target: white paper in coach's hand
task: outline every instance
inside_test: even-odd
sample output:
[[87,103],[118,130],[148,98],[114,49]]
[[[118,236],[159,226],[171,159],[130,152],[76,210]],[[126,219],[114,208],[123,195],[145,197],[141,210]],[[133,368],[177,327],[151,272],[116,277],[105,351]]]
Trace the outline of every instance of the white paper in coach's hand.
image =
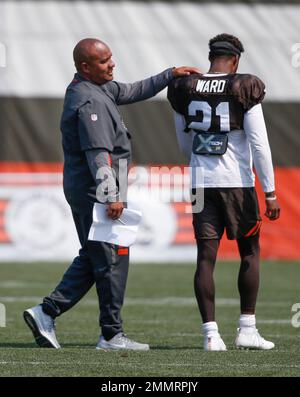
[[127,247],[134,244],[137,236],[138,228],[141,221],[142,215],[140,211],[124,208],[120,218],[122,222],[108,218],[107,213],[107,205],[96,203],[95,202],[93,210],[93,223],[90,229],[88,238],[89,240],[105,242],[122,246]]

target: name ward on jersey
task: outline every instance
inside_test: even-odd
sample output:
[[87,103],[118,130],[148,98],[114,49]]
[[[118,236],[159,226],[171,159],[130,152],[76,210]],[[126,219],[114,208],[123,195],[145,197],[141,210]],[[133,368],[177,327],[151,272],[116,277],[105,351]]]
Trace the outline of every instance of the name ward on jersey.
[[223,93],[225,89],[226,84],[226,80],[220,80],[216,79],[214,80],[198,80],[198,82],[196,86],[196,92],[203,93]]

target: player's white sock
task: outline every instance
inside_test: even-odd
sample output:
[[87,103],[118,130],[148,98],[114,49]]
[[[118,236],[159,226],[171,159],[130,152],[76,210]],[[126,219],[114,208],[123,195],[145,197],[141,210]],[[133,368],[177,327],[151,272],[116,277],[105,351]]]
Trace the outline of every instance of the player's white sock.
[[205,336],[210,336],[218,334],[218,326],[216,322],[212,321],[211,322],[203,323],[203,332]]
[[263,350],[269,350],[274,348],[274,343],[266,340],[261,336],[256,328],[256,322],[255,315],[249,315],[243,314],[240,315],[239,326],[235,343],[237,348],[241,348]]
[[214,322],[208,322],[203,324],[204,342],[204,350],[207,351],[227,351],[226,346],[220,335],[218,331],[218,327],[217,323],[213,321]]
[[242,314],[240,315],[239,324],[239,328],[244,332],[251,332],[255,330],[256,330],[256,319],[255,314],[251,315],[246,314]]

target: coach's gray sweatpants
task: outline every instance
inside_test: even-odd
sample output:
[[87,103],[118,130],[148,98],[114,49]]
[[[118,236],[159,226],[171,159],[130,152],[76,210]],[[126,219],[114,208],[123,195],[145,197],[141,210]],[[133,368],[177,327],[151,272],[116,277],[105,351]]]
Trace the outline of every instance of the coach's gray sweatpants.
[[88,241],[88,235],[92,221],[92,210],[85,213],[77,213],[73,211],[73,217],[82,247],[79,252],[79,256],[75,258],[58,285],[50,295],[44,298],[42,306],[44,312],[55,318],[72,307],[87,293],[95,282],[99,301],[100,311],[100,324],[104,338],[108,340],[118,333],[123,331],[122,326],[122,321],[120,313],[123,303],[128,272],[129,260],[129,249],[120,247],[112,244],[92,241]]

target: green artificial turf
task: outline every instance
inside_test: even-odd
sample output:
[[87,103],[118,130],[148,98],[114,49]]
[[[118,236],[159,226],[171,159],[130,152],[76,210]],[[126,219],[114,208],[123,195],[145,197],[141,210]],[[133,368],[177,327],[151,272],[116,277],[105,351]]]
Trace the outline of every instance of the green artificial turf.
[[223,262],[217,264],[215,273],[217,305],[216,312],[220,332],[228,348],[228,352],[204,352],[201,331],[201,323],[193,291],[193,280],[194,266],[190,264],[173,265],[169,264],[149,264],[131,265],[124,308],[122,314],[127,335],[137,341],[149,343],[151,347],[150,352],[123,352],[97,351],[95,347],[99,334],[97,297],[94,288],[72,309],[57,319],[57,337],[62,347],[60,350],[48,349],[41,349],[36,346],[30,331],[24,322],[22,314],[25,309],[39,303],[41,298],[54,288],[66,268],[66,264],[44,263],[0,263],[0,302],[5,304],[7,317],[6,327],[0,328],[0,376],[147,376],[173,377],[180,376],[200,377],[205,376],[300,376],[300,328],[292,327],[291,320],[294,314],[291,310],[294,303],[300,302],[300,263],[276,262],[264,262],[261,266],[261,284],[257,309],[257,325],[262,335],[277,345],[273,351],[242,351],[234,349],[234,341],[239,314],[239,304],[236,282],[239,263]]

